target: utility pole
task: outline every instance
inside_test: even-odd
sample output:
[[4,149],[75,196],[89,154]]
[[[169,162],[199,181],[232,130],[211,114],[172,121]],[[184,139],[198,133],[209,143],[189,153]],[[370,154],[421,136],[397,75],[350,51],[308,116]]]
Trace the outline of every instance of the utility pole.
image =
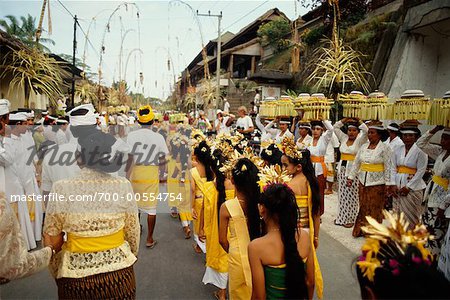
[[217,17],[218,19],[218,28],[217,49],[217,57],[216,78],[217,82],[216,99],[214,105],[214,113],[215,118],[217,114],[217,110],[218,102],[220,98],[220,80],[221,58],[221,29],[222,11],[220,11],[220,14],[216,15],[212,15],[210,11],[208,11],[208,14],[199,14],[197,9],[197,15],[200,16],[213,17]]
[[76,30],[78,21],[77,20],[77,15],[75,15],[74,18],[74,27],[73,46],[73,57],[72,64],[73,62],[72,79],[71,100],[71,106],[74,107],[75,88],[75,73],[76,67],[75,62],[76,56],[75,58],[76,52],[77,43],[76,38]]

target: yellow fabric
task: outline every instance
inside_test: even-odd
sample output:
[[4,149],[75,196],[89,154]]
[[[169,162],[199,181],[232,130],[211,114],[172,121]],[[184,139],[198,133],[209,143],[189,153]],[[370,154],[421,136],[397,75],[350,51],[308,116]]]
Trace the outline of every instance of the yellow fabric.
[[307,207],[309,220],[309,227],[310,241],[313,252],[313,256],[315,269],[315,283],[317,295],[320,300],[323,296],[323,279],[316,253],[314,245],[314,225],[312,211],[312,194],[309,184],[308,186],[308,195],[306,196],[296,195],[297,204],[299,208]]
[[445,190],[448,190],[449,182],[449,180],[445,178],[441,177],[437,175],[433,175],[432,180],[435,183],[440,186]]
[[278,265],[268,265],[268,267],[275,268],[286,268],[286,264],[282,264]]
[[193,207],[198,217],[198,218],[193,220],[194,229],[194,233],[198,235],[200,231],[200,221],[199,219],[202,208],[204,204],[203,203],[204,199],[202,191],[204,189],[203,186],[206,180],[206,178],[201,178],[196,167],[195,167],[191,169],[191,176],[195,183],[195,199],[192,199],[193,203]]
[[206,265],[220,273],[224,273],[228,272],[228,256],[221,246],[219,242],[218,215],[218,193],[213,181],[206,181],[202,187],[204,210],[203,217],[204,215],[204,230],[206,238]]
[[252,294],[252,279],[248,256],[248,245],[250,241],[246,218],[237,198],[233,198],[225,202],[226,207],[231,217],[229,221],[229,227],[230,231],[229,240],[229,251],[228,255],[229,275],[229,289],[230,299],[250,299]]
[[181,222],[182,221],[191,221],[193,220],[192,216],[191,205],[191,197],[190,182],[191,181],[187,180],[183,183],[180,182],[179,187],[179,199],[175,200],[177,201],[177,206]]
[[413,175],[415,174],[417,170],[416,168],[412,168],[405,166],[398,166],[397,168],[397,172],[399,173]]
[[64,245],[65,249],[71,252],[76,253],[88,253],[104,251],[111,249],[116,248],[120,246],[125,242],[124,237],[124,232],[123,228],[118,231],[112,234],[103,236],[95,237],[84,237],[68,232],[67,240]]
[[361,171],[372,172],[383,172],[384,170],[384,164],[374,164],[362,163],[360,169]]
[[311,156],[311,162],[314,163],[320,163],[322,167],[324,177],[327,177],[327,172],[328,174],[327,168],[325,162],[325,157],[323,156]]
[[[178,201],[175,199],[180,191],[179,185],[180,183],[181,168],[180,164],[176,162],[176,160],[171,157],[170,157],[167,162],[168,166],[167,189],[168,194],[169,192],[168,203],[169,207],[178,207]],[[172,176],[175,174],[176,170],[178,170],[175,178]],[[175,197],[170,197],[172,195]]]
[[[149,122],[153,120],[155,116],[153,111],[150,105],[146,105],[140,107],[137,112],[138,121],[144,123],[145,123]],[[145,115],[141,115],[141,110],[145,110],[143,109],[148,109],[149,111],[149,113]]]
[[356,157],[356,155],[347,153],[341,153],[341,160],[350,161],[354,161]]
[[227,201],[235,198],[235,191],[234,189],[232,190],[225,190],[226,196],[225,198]]
[[159,189],[159,167],[151,165],[150,166],[138,165],[133,166],[130,178],[133,188],[137,202],[138,207],[141,208],[147,209],[156,207],[158,201],[155,199],[158,197]]

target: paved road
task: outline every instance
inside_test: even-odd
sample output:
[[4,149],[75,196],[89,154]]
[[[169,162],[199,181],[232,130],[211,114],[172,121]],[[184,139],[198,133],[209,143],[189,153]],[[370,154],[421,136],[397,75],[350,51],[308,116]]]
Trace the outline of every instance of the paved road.
[[[204,270],[204,255],[195,254],[191,247],[192,240],[185,240],[180,223],[167,214],[167,207],[161,207],[161,212],[157,218],[157,226],[155,235],[159,244],[152,250],[145,248],[145,243],[141,243],[138,262],[135,266],[137,281],[137,298],[142,299],[215,299],[212,295],[214,288],[210,286],[204,286],[201,282]],[[324,279],[324,299],[360,299],[358,284],[352,266],[355,255],[325,232],[322,232],[318,255]],[[54,299],[58,296],[56,286],[48,271],[45,270],[30,277],[16,281],[0,287],[0,299]],[[147,236],[145,231],[142,237]],[[143,225],[144,220],[140,220]]]

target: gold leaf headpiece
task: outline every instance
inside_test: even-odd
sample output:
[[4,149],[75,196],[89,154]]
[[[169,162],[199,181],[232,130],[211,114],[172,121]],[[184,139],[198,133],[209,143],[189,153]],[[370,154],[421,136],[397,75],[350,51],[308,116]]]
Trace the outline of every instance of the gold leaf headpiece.
[[275,145],[276,147],[276,143],[273,139],[269,139],[264,141],[261,143],[261,149],[266,149],[271,145]]
[[278,165],[274,165],[270,166],[267,166],[261,169],[259,174],[260,182],[261,186],[265,186],[273,184],[283,184],[287,183],[291,180],[292,176],[288,175],[286,171],[282,171],[282,168]]
[[421,257],[416,256],[412,258],[414,263],[431,263],[432,257],[427,249],[424,248],[425,243],[434,238],[428,232],[424,224],[416,225],[414,229],[409,229],[409,222],[405,220],[403,213],[397,214],[392,214],[383,209],[384,218],[389,222],[388,226],[379,223],[370,216],[366,216],[369,225],[361,228],[368,236],[365,243],[362,247],[363,255],[357,263],[364,276],[373,282],[376,269],[381,267],[391,270],[393,274],[401,272],[399,268],[406,258],[405,255],[409,247],[415,247],[419,252]]
[[253,151],[251,147],[246,147],[241,155],[236,149],[229,157],[223,166],[219,169],[227,178],[231,178],[231,172],[234,168],[234,167],[238,160],[242,158],[246,158],[253,162],[258,169],[261,169],[264,163],[264,161],[259,157],[255,155],[254,155]]
[[209,144],[207,139],[203,132],[201,130],[195,129],[191,132],[191,148],[194,149],[203,141],[205,141]]
[[282,141],[281,146],[284,154],[289,157],[293,159],[301,159],[302,157],[302,152],[298,149],[296,144],[293,138],[285,137]]

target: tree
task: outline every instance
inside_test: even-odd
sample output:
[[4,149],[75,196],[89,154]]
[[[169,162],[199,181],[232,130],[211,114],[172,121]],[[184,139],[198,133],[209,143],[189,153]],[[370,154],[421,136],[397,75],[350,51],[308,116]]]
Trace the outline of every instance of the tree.
[[[84,70],[84,78],[88,79],[92,79],[92,78],[97,76],[97,73],[93,72],[91,72],[91,69],[89,65],[83,63],[83,61],[77,57],[75,59],[75,66],[80,69],[83,70]],[[58,56],[59,56],[71,64],[73,60],[72,55],[64,54],[58,54]]]
[[10,83],[10,88],[15,87],[23,88],[25,95],[25,107],[29,107],[29,97],[31,91],[37,94],[43,94],[49,97],[53,105],[56,106],[56,102],[63,94],[61,88],[64,84],[63,78],[69,76],[68,72],[64,70],[59,62],[38,50],[36,47],[31,49],[11,50],[5,56],[0,67],[4,71],[0,74],[0,78],[4,78],[11,73],[13,78]]
[[275,52],[280,52],[290,46],[290,40],[285,38],[289,35],[291,29],[290,22],[282,17],[279,17],[265,24],[260,26],[257,33],[258,37],[261,39],[262,45],[270,45],[275,48]]
[[51,51],[43,44],[48,44],[55,45],[55,43],[52,39],[44,38],[40,38],[38,45],[35,41],[36,33],[37,29],[35,23],[36,19],[29,14],[26,17],[21,15],[20,19],[21,23],[19,26],[19,21],[16,16],[9,15],[5,16],[5,19],[0,20],[0,25],[4,31],[20,40],[26,45],[30,47],[34,47],[37,46],[41,50],[48,52]]

